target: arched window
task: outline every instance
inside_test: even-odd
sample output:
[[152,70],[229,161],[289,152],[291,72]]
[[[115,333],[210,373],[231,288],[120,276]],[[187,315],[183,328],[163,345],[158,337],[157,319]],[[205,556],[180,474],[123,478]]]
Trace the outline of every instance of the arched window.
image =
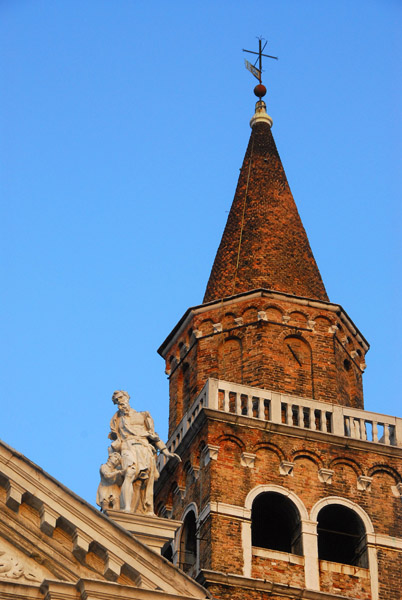
[[281,551],[295,554],[302,555],[302,547],[300,515],[294,503],[285,496],[279,493],[273,492],[264,492],[256,497],[252,505],[251,525],[252,539],[252,545],[257,547]]
[[355,511],[342,505],[334,504],[323,507],[318,514],[318,551],[319,559],[368,568],[368,563],[366,541],[366,531],[362,520]]
[[161,551],[161,555],[169,561],[173,563],[173,551],[172,544],[169,542],[167,542],[163,547]]
[[196,528],[196,518],[194,513],[192,510],[186,514],[183,524],[180,542],[180,567],[184,572],[189,573],[193,568],[196,563],[197,551]]

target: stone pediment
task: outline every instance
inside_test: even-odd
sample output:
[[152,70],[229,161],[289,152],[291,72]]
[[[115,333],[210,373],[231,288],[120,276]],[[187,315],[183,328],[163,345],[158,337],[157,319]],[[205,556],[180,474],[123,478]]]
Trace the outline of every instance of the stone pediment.
[[17,582],[25,584],[33,582],[39,585],[43,580],[52,577],[52,573],[45,567],[29,557],[19,550],[13,545],[4,539],[0,539],[0,581]]
[[39,598],[49,600],[58,597],[78,599],[91,596],[88,591],[91,586],[99,591],[102,585],[108,598],[207,598],[209,593],[203,588],[119,525],[77,496],[19,453],[0,442],[0,596],[7,598]]

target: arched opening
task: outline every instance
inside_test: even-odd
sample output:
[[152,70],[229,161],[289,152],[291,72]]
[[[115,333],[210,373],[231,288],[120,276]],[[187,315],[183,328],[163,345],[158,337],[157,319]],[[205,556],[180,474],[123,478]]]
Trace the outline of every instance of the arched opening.
[[184,572],[188,573],[193,570],[193,568],[196,563],[197,551],[196,528],[196,518],[194,512],[190,511],[186,516],[183,523],[182,532],[180,542],[180,567]]
[[301,526],[300,515],[294,503],[285,496],[279,493],[273,492],[263,492],[255,498],[252,507],[252,522],[251,526],[252,538],[252,545],[257,547],[281,551],[298,555],[302,555],[302,549]]
[[168,560],[168,561],[173,563],[173,551],[172,544],[169,542],[167,542],[163,547],[161,551],[161,555]]
[[319,559],[368,568],[368,562],[366,542],[366,532],[363,522],[356,512],[349,508],[342,505],[332,504],[322,508],[318,515],[318,551]]

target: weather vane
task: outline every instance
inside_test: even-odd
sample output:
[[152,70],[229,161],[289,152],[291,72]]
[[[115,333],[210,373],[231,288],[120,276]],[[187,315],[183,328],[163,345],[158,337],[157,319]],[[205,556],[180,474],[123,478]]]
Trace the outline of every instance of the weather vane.
[[[259,44],[259,48],[258,52],[243,49],[243,51],[257,55],[258,57],[253,66],[249,61],[245,60],[245,65],[248,70],[258,79],[259,83],[254,90],[255,95],[261,99],[266,93],[266,88],[262,84],[262,56],[278,60],[278,57],[265,54],[262,53],[268,43],[264,39],[263,37],[258,38]],[[262,41],[265,41],[264,47],[262,45]],[[257,61],[258,63],[258,69],[257,66]]]

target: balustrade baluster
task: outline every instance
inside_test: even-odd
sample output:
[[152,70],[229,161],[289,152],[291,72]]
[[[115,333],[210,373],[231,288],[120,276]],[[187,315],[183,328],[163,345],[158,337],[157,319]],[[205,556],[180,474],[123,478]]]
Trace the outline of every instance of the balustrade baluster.
[[225,388],[224,393],[223,405],[223,409],[225,412],[229,412],[229,393]]
[[261,419],[265,420],[265,411],[264,407],[265,407],[264,403],[264,399],[261,397],[259,397],[258,402],[258,418]]
[[390,445],[389,427],[388,424],[384,423],[384,442],[386,445]]
[[378,430],[377,423],[378,422],[374,421],[372,423],[372,428],[373,442],[378,442]]
[[235,412],[237,415],[241,415],[241,396],[239,393],[235,393]]
[[247,416],[251,417],[253,416],[252,405],[252,397],[253,396],[249,395],[247,397]]

